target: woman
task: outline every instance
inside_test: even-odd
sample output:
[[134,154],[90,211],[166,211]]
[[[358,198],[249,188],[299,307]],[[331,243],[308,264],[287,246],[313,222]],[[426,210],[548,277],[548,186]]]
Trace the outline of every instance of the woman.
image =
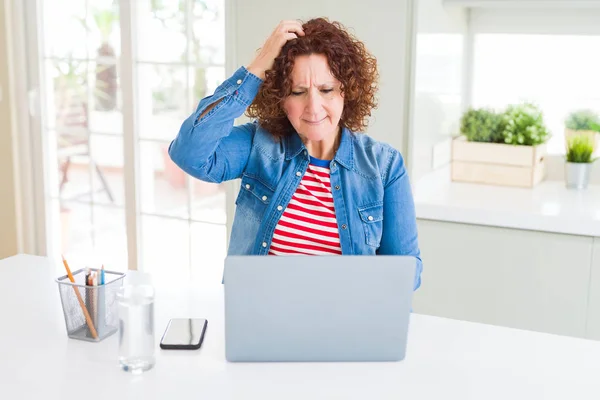
[[[355,255],[411,255],[417,258],[415,289],[419,287],[422,267],[417,237],[416,219],[410,185],[402,157],[398,151],[361,133],[375,104],[378,75],[376,61],[359,42],[339,24],[320,18],[302,24],[297,21],[282,21],[269,37],[254,60],[246,67],[241,67],[210,96],[201,100],[196,110],[183,124],[169,151],[172,160],[187,173],[201,180],[217,183],[232,179],[242,178],[228,251],[230,255],[332,254]],[[246,112],[255,122],[233,127],[234,119]]]

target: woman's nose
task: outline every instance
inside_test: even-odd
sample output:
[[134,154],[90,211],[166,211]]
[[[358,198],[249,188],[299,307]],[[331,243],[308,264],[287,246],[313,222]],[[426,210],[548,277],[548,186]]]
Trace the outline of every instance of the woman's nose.
[[317,90],[312,90],[310,91],[309,92],[308,101],[306,107],[307,111],[311,113],[315,113],[321,110],[322,104],[321,99],[319,95]]

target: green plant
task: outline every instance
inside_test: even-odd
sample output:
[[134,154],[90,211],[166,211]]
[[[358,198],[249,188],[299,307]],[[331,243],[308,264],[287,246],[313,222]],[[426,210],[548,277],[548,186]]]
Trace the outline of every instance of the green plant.
[[565,122],[565,127],[572,130],[579,131],[593,131],[600,132],[600,118],[597,113],[596,113],[591,110],[578,110],[569,114]]
[[468,141],[483,142],[502,143],[504,139],[502,135],[503,127],[503,121],[502,116],[489,109],[484,108],[480,109],[469,108],[463,115],[461,119],[461,134],[465,135]]
[[576,163],[590,163],[596,160],[591,158],[594,151],[594,143],[593,139],[586,135],[575,135],[568,139],[567,152],[566,156],[567,162]]
[[503,135],[505,143],[516,145],[537,145],[546,142],[550,136],[543,120],[543,115],[539,108],[533,104],[529,103],[523,103],[521,104],[508,106],[503,115],[504,125]]

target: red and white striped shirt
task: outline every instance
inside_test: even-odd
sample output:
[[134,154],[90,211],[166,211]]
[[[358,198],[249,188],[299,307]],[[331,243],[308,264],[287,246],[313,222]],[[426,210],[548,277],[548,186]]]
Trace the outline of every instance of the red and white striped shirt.
[[311,157],[309,166],[298,187],[276,226],[268,255],[288,255],[293,254],[316,255],[342,255],[339,234],[331,190],[329,160],[322,160]]

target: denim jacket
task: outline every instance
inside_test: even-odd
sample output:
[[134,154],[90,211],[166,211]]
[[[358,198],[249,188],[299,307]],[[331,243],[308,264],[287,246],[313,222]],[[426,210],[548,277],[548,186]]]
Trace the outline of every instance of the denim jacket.
[[[217,183],[241,177],[241,187],[235,203],[236,207],[228,251],[228,255],[267,255],[276,225],[295,191],[310,161],[309,154],[299,136],[295,133],[278,141],[256,122],[233,126],[234,119],[242,115],[258,93],[262,80],[241,67],[217,88],[214,94],[201,100],[195,112],[184,121],[177,136],[169,148],[170,158],[183,170],[194,177],[204,181]],[[415,211],[409,180],[401,154],[389,145],[377,141],[364,134],[356,134],[344,128],[342,132],[339,147],[330,165],[330,182],[343,255],[410,255],[416,257],[417,267],[414,288],[419,288],[422,265],[418,243]],[[219,100],[223,100],[204,116],[200,117],[207,107]]]

